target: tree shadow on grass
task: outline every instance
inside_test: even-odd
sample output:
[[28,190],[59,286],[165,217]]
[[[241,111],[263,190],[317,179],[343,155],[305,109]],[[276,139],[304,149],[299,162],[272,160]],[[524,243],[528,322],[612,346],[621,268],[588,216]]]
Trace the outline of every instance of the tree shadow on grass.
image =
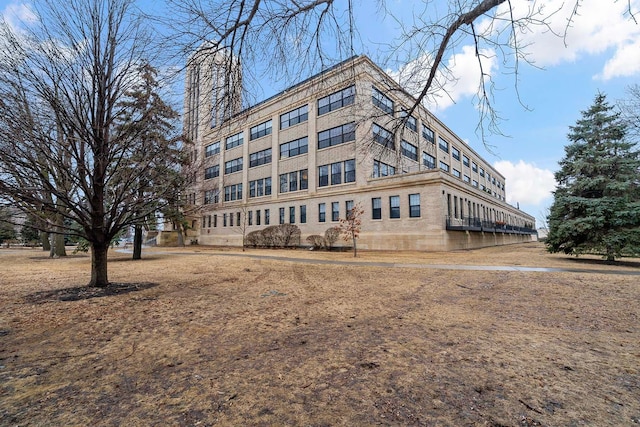
[[144,290],[152,288],[159,285],[157,283],[141,282],[139,283],[111,283],[106,287],[102,288],[83,286],[37,292],[26,296],[26,302],[40,304],[48,302],[61,301],[75,301],[125,294]]
[[567,260],[574,262],[577,264],[587,264],[591,265],[612,266],[625,267],[640,268],[640,261],[626,261],[622,260],[608,261],[604,259],[582,258],[578,257],[567,258]]

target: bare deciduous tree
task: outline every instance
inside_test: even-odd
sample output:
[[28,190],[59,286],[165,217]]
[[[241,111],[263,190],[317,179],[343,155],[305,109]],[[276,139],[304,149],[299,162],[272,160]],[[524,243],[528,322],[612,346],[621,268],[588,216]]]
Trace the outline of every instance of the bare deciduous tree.
[[71,0],[64,2],[44,0],[34,10],[38,20],[17,30],[4,22],[0,23],[0,162],[0,200],[6,200],[23,211],[40,217],[62,216],[54,232],[74,234],[87,240],[91,248],[91,276],[89,286],[108,286],[107,253],[112,239],[123,229],[137,223],[158,209],[164,201],[174,197],[180,186],[170,182],[143,188],[139,184],[180,165],[176,150],[167,153],[167,144],[141,144],[141,138],[154,124],[145,111],[134,116],[130,126],[117,126],[117,119],[125,109],[120,104],[126,94],[139,80],[138,67],[153,61],[150,34],[135,15],[132,0]]

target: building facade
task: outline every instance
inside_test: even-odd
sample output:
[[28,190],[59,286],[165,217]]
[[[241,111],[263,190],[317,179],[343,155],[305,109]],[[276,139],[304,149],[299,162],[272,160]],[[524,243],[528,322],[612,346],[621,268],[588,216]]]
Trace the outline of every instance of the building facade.
[[[221,96],[215,83],[216,59],[204,57],[189,67],[185,99],[185,130],[194,142],[191,152],[193,183],[186,198],[189,204],[186,211],[192,213],[190,240],[209,245],[240,245],[248,232],[283,223],[298,225],[302,234],[302,245],[308,235],[323,235],[326,229],[336,226],[357,203],[364,209],[358,246],[363,249],[450,250],[530,241],[535,233],[535,221],[533,217],[506,203],[506,179],[426,109],[419,105],[412,110],[415,100],[366,56],[353,57],[248,109],[240,110],[238,98],[226,102],[234,108],[225,118],[216,102]],[[241,80],[238,70],[235,80]]]

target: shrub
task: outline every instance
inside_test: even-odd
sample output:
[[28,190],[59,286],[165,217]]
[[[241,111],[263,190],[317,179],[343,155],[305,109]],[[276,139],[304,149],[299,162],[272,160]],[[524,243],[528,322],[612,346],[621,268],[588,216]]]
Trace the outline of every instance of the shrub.
[[324,238],[325,242],[325,246],[327,250],[331,250],[333,246],[333,245],[338,239],[340,235],[340,231],[337,228],[333,227],[328,229],[325,232]]
[[325,240],[323,236],[317,235],[311,235],[306,238],[306,239],[311,245],[315,251],[316,250],[321,249],[325,244]]
[[256,247],[285,247],[300,246],[301,231],[296,225],[290,224],[282,224],[267,227],[263,230],[253,231],[247,234],[246,239],[246,245]]

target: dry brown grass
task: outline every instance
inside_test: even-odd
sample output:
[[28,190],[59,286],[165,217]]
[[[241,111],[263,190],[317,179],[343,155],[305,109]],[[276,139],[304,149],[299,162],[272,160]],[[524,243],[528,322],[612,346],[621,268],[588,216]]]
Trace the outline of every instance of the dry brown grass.
[[[158,284],[135,292],[76,301],[31,302],[35,293],[81,285],[88,281],[88,256],[51,260],[37,250],[0,250],[0,425],[197,426],[347,426],[472,425],[619,426],[640,423],[640,275],[606,274],[602,271],[639,271],[637,260],[624,266],[609,266],[592,257],[577,261],[545,253],[539,243],[450,253],[362,252],[355,265],[325,265],[243,257],[241,251],[199,247],[146,251],[144,261],[130,262],[125,254],[111,253],[110,281]],[[464,271],[372,266],[373,262],[408,264],[440,264],[542,266],[588,269],[595,272]],[[349,253],[250,250],[245,254],[343,261],[354,261]]]

